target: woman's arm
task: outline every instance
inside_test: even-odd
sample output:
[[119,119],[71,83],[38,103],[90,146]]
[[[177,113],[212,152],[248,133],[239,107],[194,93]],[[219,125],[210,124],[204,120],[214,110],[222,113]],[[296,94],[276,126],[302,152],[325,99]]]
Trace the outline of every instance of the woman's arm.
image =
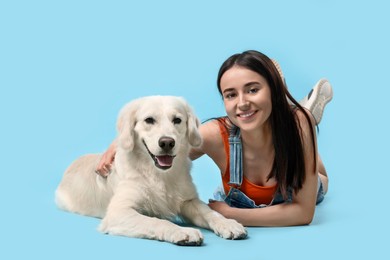
[[111,171],[111,168],[112,164],[114,161],[116,153],[117,142],[114,140],[103,154],[96,168],[95,172],[100,175],[104,177],[107,177]]
[[232,218],[246,226],[289,226],[310,224],[314,216],[317,193],[318,178],[316,161],[313,152],[316,147],[312,142],[310,127],[302,112],[298,111],[297,116],[302,128],[302,136],[304,151],[306,175],[305,181],[301,190],[294,195],[292,203],[285,203],[263,208],[247,209],[229,207],[225,202],[210,202],[209,206],[223,215],[228,218]]
[[312,174],[311,178],[307,178],[302,189],[298,193],[294,195],[293,202],[289,203],[284,203],[263,208],[253,208],[247,209],[230,207],[225,202],[210,202],[209,206],[226,217],[236,220],[245,226],[288,226],[305,225],[310,224],[313,218],[314,214],[316,200],[317,186],[317,174]]

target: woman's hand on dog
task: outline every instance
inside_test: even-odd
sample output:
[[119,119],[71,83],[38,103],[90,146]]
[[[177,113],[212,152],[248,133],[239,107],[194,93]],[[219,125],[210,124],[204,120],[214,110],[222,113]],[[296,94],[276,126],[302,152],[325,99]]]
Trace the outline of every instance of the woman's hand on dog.
[[116,143],[115,140],[103,154],[96,168],[95,172],[101,176],[104,177],[106,177],[110,174],[111,170],[113,161],[114,162],[116,151]]

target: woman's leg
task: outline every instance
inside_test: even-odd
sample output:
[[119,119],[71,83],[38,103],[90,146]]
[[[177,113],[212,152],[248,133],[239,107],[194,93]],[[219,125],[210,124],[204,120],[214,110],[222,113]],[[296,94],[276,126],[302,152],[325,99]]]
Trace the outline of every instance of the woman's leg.
[[310,111],[314,118],[317,125],[320,123],[326,104],[332,100],[333,96],[333,91],[331,85],[327,79],[320,79],[306,97],[302,99],[299,103],[308,110]]

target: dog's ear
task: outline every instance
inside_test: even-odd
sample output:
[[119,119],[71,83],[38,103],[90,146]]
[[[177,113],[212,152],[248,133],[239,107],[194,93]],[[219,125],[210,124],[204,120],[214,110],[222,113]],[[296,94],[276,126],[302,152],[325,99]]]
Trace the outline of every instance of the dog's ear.
[[118,136],[117,141],[119,146],[120,146],[124,149],[132,151],[134,147],[134,128],[136,121],[135,114],[138,107],[139,102],[136,100],[129,103],[123,107],[119,114],[117,122],[117,126]]
[[202,141],[199,130],[200,122],[193,110],[183,98],[184,105],[185,104],[187,115],[187,132],[189,143],[194,147],[198,147],[201,145]]

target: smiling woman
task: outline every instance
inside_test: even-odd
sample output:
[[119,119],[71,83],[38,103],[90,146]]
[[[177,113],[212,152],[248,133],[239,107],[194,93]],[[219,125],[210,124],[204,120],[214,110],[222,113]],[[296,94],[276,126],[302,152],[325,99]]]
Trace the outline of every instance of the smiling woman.
[[[327,177],[325,169],[317,152],[316,137],[314,129],[315,119],[289,94],[279,67],[265,55],[256,51],[248,51],[232,56],[223,63],[218,74],[218,89],[223,98],[227,116],[204,124],[200,129],[204,144],[199,148],[192,151],[192,160],[204,154],[209,155],[219,167],[222,175],[223,186],[215,196],[223,201],[211,201],[209,206],[227,217],[235,219],[247,226],[277,226],[309,224],[313,217],[316,203],[321,202],[327,189]],[[317,96],[313,103],[317,104],[319,100],[331,100],[331,86],[326,80],[316,86],[317,93],[330,93],[330,97]],[[322,112],[327,102],[323,102],[320,111]]]

